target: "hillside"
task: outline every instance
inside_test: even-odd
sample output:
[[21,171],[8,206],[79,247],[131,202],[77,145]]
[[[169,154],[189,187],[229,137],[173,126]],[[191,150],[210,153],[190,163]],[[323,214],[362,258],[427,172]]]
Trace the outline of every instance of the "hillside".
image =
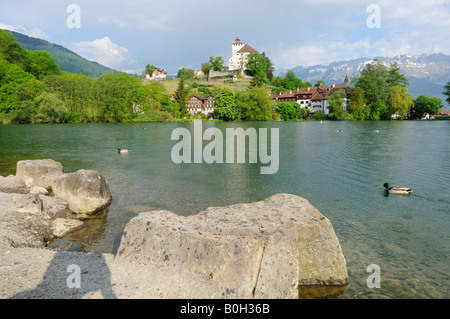
[[92,77],[96,78],[104,74],[111,73],[115,71],[115,70],[109,68],[101,65],[97,62],[89,61],[73,52],[59,45],[50,43],[50,42],[40,39],[27,36],[17,32],[7,31],[12,33],[22,45],[22,47],[30,51],[39,50],[44,50],[51,54],[60,67],[61,70],[71,73],[86,74]]
[[[410,83],[408,92],[412,94],[414,98],[421,94],[440,97],[444,101],[446,97],[442,94],[443,87],[450,79],[450,56],[443,54],[434,54],[428,55],[424,54],[419,56],[403,55],[391,58],[387,57],[376,57],[387,66],[396,60],[401,68],[400,71],[406,76]],[[321,65],[317,65],[308,67],[298,66],[291,69],[296,75],[304,81],[308,81],[313,84],[322,79],[328,86],[334,81],[341,84],[347,74],[350,79],[357,76],[363,69],[365,65],[373,60],[368,58],[353,59],[355,60],[333,62],[327,66]],[[283,75],[289,70],[279,70],[276,75]]]

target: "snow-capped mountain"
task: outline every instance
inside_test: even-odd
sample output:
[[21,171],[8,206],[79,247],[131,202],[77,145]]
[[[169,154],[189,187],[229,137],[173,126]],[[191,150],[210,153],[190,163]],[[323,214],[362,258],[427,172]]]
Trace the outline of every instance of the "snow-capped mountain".
[[[403,55],[395,57],[376,57],[387,66],[391,63],[396,61],[400,67],[400,71],[407,77],[410,83],[408,91],[415,97],[421,94],[428,95],[437,96],[445,100],[445,98],[442,93],[443,87],[450,79],[450,56],[441,53],[428,55],[424,54],[419,56]],[[333,81],[342,84],[347,74],[349,80],[359,75],[366,65],[374,60],[366,57],[353,60],[334,62],[327,66],[321,65],[317,65],[308,67],[298,66],[292,69],[283,69],[276,72],[276,75],[285,75],[287,71],[292,70],[296,75],[304,81],[308,81],[314,85],[318,80],[322,80],[329,86]]]

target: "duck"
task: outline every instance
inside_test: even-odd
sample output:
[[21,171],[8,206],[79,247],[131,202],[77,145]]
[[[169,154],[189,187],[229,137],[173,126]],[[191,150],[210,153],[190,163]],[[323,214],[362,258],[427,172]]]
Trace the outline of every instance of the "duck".
[[119,148],[117,149],[118,153],[129,153],[129,149],[121,149]]
[[385,192],[387,192],[391,194],[410,194],[412,191],[412,189],[407,187],[403,187],[397,186],[391,187],[390,184],[386,183],[379,187],[381,188],[385,188]]

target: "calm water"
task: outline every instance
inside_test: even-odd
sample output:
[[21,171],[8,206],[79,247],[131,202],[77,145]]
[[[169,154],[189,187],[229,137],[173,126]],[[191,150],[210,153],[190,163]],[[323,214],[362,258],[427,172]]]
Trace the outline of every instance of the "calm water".
[[[14,174],[17,160],[50,158],[62,163],[67,173],[80,169],[98,170],[108,180],[113,196],[113,202],[106,218],[90,221],[89,227],[54,244],[59,247],[74,250],[115,252],[118,247],[121,234],[126,223],[138,213],[155,209],[166,209],[182,215],[195,214],[207,207],[262,200],[274,194],[284,192],[299,195],[307,199],[330,219],[342,246],[347,262],[350,279],[350,286],[343,298],[449,298],[450,208],[450,121],[382,121],[378,122],[330,122],[204,123],[203,128],[214,126],[220,128],[225,135],[225,127],[280,128],[280,161],[278,174],[260,175],[260,164],[174,164],[171,159],[171,149],[177,142],[170,139],[172,131],[178,127],[193,128],[193,123],[84,124],[72,125],[0,125],[0,175]],[[377,187],[386,182],[411,187],[415,191],[409,196],[386,195]],[[372,264],[380,265],[382,280],[380,289],[370,289],[366,287],[367,267]],[[132,149],[131,154],[118,154],[115,150],[119,147]]]

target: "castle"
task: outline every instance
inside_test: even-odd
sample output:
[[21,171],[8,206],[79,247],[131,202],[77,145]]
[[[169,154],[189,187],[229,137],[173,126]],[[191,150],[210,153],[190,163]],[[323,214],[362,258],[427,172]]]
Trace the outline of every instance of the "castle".
[[241,70],[245,71],[247,69],[248,55],[253,52],[257,52],[257,51],[248,45],[241,42],[239,35],[234,42],[232,44],[232,53],[231,57],[228,62],[229,70],[232,71],[237,70]]

